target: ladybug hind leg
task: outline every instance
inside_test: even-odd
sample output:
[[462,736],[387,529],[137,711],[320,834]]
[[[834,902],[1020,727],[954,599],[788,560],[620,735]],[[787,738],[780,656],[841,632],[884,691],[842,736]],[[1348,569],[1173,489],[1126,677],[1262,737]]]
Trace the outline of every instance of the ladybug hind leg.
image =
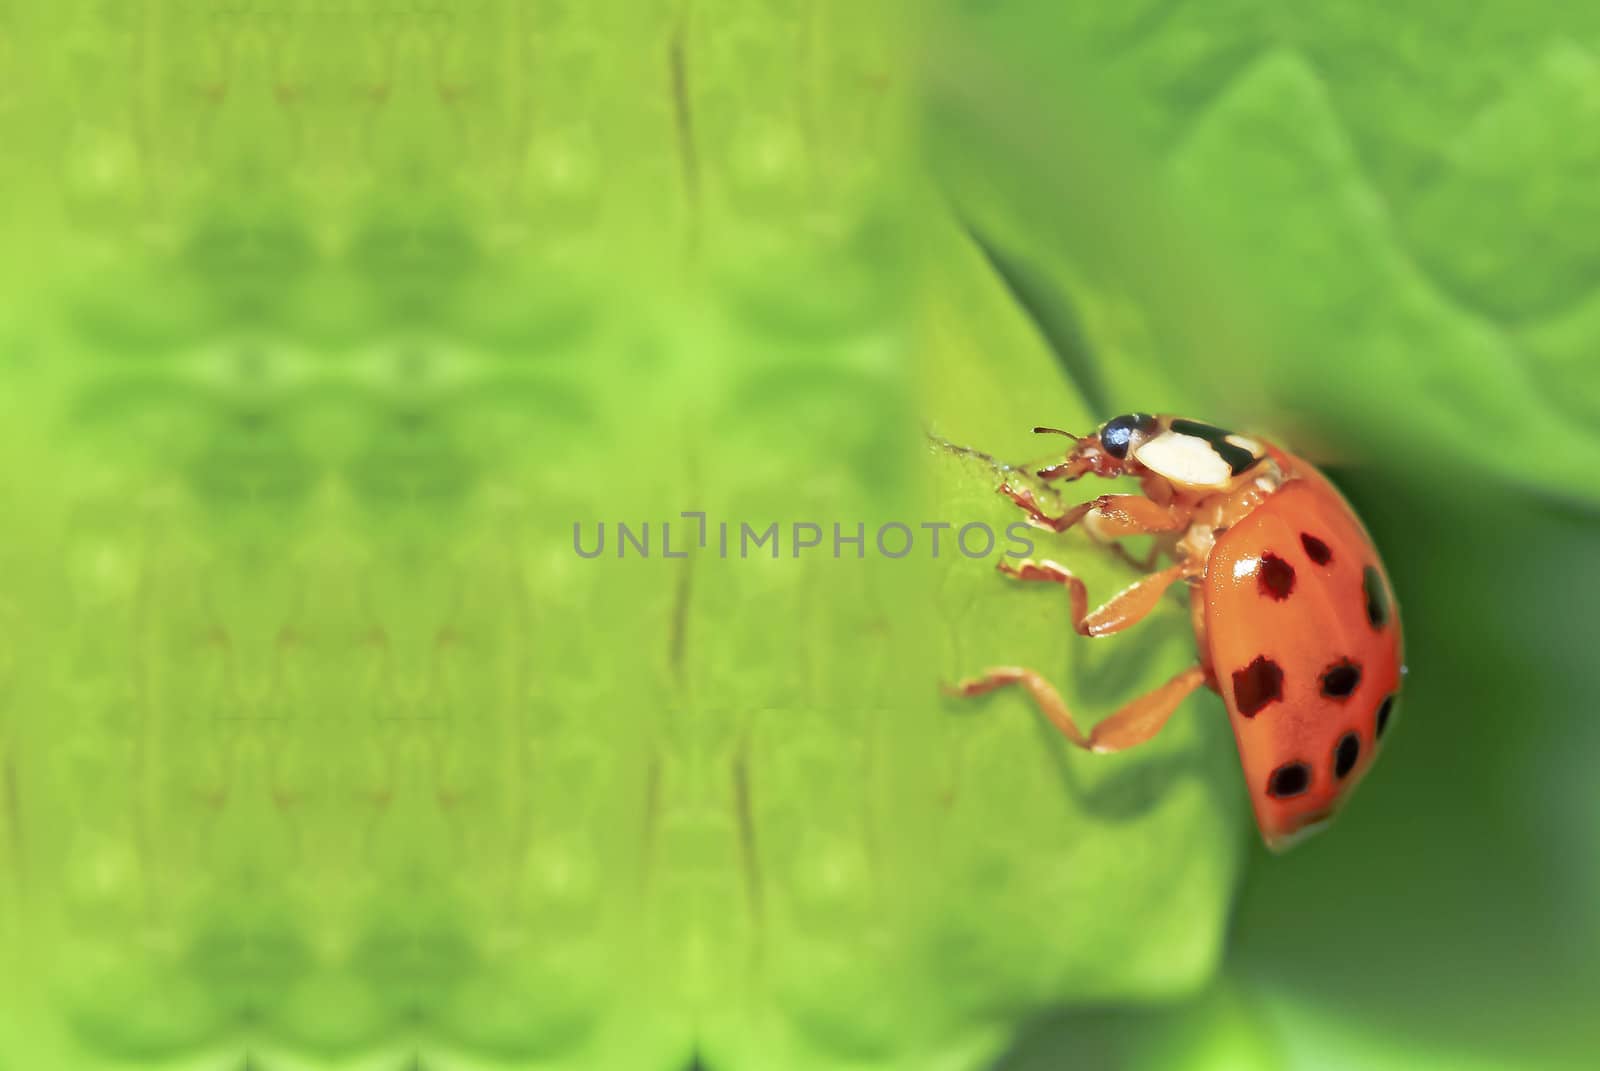
[[1205,672],[1198,666],[1189,667],[1158,687],[1128,702],[1115,713],[1100,722],[1086,736],[1078,727],[1066,703],[1052,685],[1037,672],[1023,667],[994,667],[982,675],[946,689],[950,694],[962,697],[976,696],[1013,684],[1020,684],[1026,689],[1042,714],[1075,746],[1099,753],[1113,753],[1144,743],[1155,736],[1185,699],[1206,681]]

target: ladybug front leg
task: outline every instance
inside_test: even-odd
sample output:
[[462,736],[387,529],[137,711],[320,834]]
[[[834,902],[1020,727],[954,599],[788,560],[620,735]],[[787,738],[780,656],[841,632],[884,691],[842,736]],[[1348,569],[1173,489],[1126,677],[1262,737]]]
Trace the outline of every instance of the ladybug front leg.
[[964,697],[977,696],[1011,684],[1020,684],[1027,690],[1039,709],[1066,738],[1078,747],[1101,753],[1117,752],[1140,744],[1155,736],[1182,702],[1205,681],[1205,673],[1198,665],[1186,669],[1155,689],[1127,703],[1114,714],[1095,725],[1087,737],[1078,728],[1065,702],[1049,682],[1035,671],[1021,667],[993,667],[983,675],[946,689],[949,694]]
[[1049,560],[1036,561],[1029,559],[1016,564],[1003,560],[996,566],[1000,572],[1021,580],[1059,583],[1068,589],[1073,627],[1081,635],[1093,637],[1118,632],[1138,622],[1157,605],[1161,596],[1173,582],[1196,571],[1188,562],[1182,562],[1139,579],[1093,610],[1088,609],[1087,589],[1083,582],[1064,566]]

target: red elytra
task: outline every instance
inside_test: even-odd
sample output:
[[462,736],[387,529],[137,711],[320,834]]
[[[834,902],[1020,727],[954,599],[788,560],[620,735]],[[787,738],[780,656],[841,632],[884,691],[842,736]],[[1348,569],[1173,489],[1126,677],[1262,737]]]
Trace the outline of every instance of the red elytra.
[[1074,628],[1085,637],[1111,634],[1138,622],[1177,579],[1189,580],[1198,662],[1083,733],[1049,681],[1025,667],[997,666],[951,690],[966,697],[1018,683],[1072,743],[1100,753],[1124,750],[1152,738],[1187,696],[1203,684],[1220,694],[1227,708],[1258,825],[1267,846],[1279,852],[1326,824],[1369,769],[1389,723],[1404,672],[1402,628],[1393,591],[1372,539],[1341,494],[1314,466],[1272,444],[1181,417],[1135,413],[1121,416],[1078,439],[1063,460],[1037,472],[1045,480],[1130,476],[1139,479],[1141,493],[1104,495],[1055,516],[1046,515],[1028,490],[1000,485],[1035,525],[1058,533],[1081,523],[1103,541],[1139,534],[1156,536],[1149,566],[1164,552],[1175,564],[1151,573],[1090,611],[1085,586],[1064,566],[1047,560],[1000,563],[1000,570],[1018,579],[1057,582],[1069,590]]

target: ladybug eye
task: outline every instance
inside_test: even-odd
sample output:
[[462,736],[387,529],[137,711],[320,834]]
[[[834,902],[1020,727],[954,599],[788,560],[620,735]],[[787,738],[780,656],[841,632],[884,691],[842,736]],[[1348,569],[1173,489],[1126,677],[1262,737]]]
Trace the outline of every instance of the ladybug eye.
[[1100,431],[1100,441],[1103,449],[1113,457],[1120,460],[1125,459],[1137,435],[1147,433],[1154,428],[1156,421],[1150,414],[1133,413],[1120,416],[1106,423]]

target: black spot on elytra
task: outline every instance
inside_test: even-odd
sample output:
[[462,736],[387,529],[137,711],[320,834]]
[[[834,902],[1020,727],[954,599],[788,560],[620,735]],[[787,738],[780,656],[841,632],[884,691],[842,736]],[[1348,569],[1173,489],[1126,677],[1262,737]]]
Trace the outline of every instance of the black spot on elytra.
[[1317,565],[1327,565],[1332,559],[1332,552],[1330,547],[1322,540],[1307,533],[1302,533],[1300,539],[1307,556]]
[[1262,555],[1258,572],[1258,582],[1262,594],[1277,601],[1285,600],[1293,592],[1296,576],[1291,564],[1275,554],[1269,552]]
[[1170,425],[1172,432],[1205,440],[1229,466],[1231,474],[1237,476],[1262,460],[1249,450],[1227,441],[1227,437],[1233,433],[1211,425],[1185,419],[1176,419]]
[[1233,671],[1232,675],[1235,706],[1243,716],[1253,717],[1271,702],[1281,700],[1283,695],[1283,671],[1279,665],[1264,656],[1258,656],[1243,669]]
[[1290,798],[1303,794],[1310,786],[1312,769],[1306,762],[1294,761],[1280,766],[1273,770],[1268,780],[1267,792],[1270,796],[1280,799]]
[[1340,700],[1347,699],[1355,690],[1361,680],[1362,672],[1359,665],[1345,658],[1325,670],[1321,676],[1321,691],[1324,696]]
[[1376,719],[1376,737],[1381,739],[1389,722],[1395,700],[1395,696],[1391,694],[1384,699],[1377,712]]
[[1337,778],[1343,779],[1352,771],[1359,758],[1361,748],[1358,734],[1353,731],[1344,734],[1338,741],[1334,754],[1334,773]]
[[1363,585],[1366,602],[1366,611],[1370,624],[1376,629],[1380,629],[1388,623],[1390,616],[1390,605],[1388,595],[1381,575],[1377,567],[1368,564],[1363,571]]

